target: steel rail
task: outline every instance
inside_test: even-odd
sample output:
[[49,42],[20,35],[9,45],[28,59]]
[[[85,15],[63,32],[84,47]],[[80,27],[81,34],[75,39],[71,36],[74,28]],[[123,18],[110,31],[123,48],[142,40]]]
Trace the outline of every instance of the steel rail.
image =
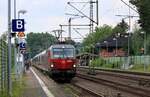
[[133,94],[139,96],[146,97],[150,97],[150,95],[148,94],[150,91],[150,90],[143,89],[138,87],[128,85],[116,82],[104,79],[92,77],[84,74],[79,74],[78,72],[77,77],[91,81],[96,83],[108,86],[113,88],[118,89],[125,92]]

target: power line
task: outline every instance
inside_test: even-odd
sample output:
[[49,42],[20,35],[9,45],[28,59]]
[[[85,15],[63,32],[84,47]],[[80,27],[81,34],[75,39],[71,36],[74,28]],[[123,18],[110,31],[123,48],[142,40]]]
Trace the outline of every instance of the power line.
[[123,0],[121,0],[122,2],[130,8],[137,13],[140,13],[132,7]]

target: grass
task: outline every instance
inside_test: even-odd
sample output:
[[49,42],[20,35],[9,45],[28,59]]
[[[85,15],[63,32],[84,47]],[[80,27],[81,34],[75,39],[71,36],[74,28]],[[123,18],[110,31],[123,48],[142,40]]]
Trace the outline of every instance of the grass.
[[[92,67],[93,66],[98,68],[113,69],[119,69],[123,66],[120,66],[124,63],[118,60],[121,60],[119,58],[113,59],[115,58],[111,58],[111,61],[109,58],[109,60],[101,59],[103,58],[98,58],[94,60],[93,60],[90,66]],[[150,64],[146,66],[146,71],[144,71],[144,63],[139,62],[139,63],[134,62],[134,64],[133,62],[134,66],[128,70],[140,72],[150,72]],[[144,61],[148,63],[149,62],[145,59],[143,59]]]
[[[21,97],[21,95],[23,91],[24,87],[23,89],[24,85],[23,81],[19,80],[21,81],[13,81],[12,84],[12,96],[10,97]],[[9,97],[6,90],[5,91],[4,89],[3,94],[0,95],[0,97]],[[2,93],[2,92],[1,91],[1,93]]]
[[23,78],[21,79],[17,81],[17,80],[12,83],[12,88],[13,86],[12,91],[12,97],[20,97],[23,91],[25,86]]
[[[140,64],[142,65],[134,65],[130,70],[134,71],[143,72],[144,72],[144,64]],[[150,72],[150,65],[149,65],[147,66],[146,67],[146,72]]]

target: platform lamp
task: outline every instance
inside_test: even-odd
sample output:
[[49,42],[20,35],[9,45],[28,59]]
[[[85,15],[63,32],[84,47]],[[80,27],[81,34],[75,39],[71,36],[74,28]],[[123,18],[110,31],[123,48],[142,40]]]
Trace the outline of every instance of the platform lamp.
[[[15,43],[18,43],[18,61],[20,61],[20,57],[21,57],[20,53],[20,49],[19,44],[20,39],[18,37],[18,42]],[[18,13],[18,19],[20,19],[20,14],[24,14],[28,12],[25,10],[19,10]],[[21,69],[18,69],[21,71],[19,71],[21,74],[22,77],[23,70],[23,66],[19,65]]]
[[97,44],[96,42],[96,46],[98,47],[98,55],[100,56],[101,45],[102,44],[98,42]]
[[[144,41],[144,59],[147,59],[145,58],[146,56],[146,32],[141,31],[143,32],[140,33],[144,35],[143,39]],[[144,65],[144,71],[146,71],[146,63]],[[144,61],[145,63],[146,61],[147,60]]]
[[18,19],[20,19],[20,14],[24,14],[28,12],[25,10],[19,10],[18,13]]

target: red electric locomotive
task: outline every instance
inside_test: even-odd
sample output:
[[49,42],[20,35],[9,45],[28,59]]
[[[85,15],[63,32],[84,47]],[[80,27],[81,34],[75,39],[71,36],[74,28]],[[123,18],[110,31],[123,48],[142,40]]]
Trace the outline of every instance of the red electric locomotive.
[[57,79],[70,80],[75,76],[76,72],[76,64],[75,53],[75,49],[73,45],[65,44],[54,44],[56,45],[52,45],[51,47],[37,55],[32,59],[33,64],[37,67],[45,71],[48,71],[49,73],[52,77],[52,78]]

